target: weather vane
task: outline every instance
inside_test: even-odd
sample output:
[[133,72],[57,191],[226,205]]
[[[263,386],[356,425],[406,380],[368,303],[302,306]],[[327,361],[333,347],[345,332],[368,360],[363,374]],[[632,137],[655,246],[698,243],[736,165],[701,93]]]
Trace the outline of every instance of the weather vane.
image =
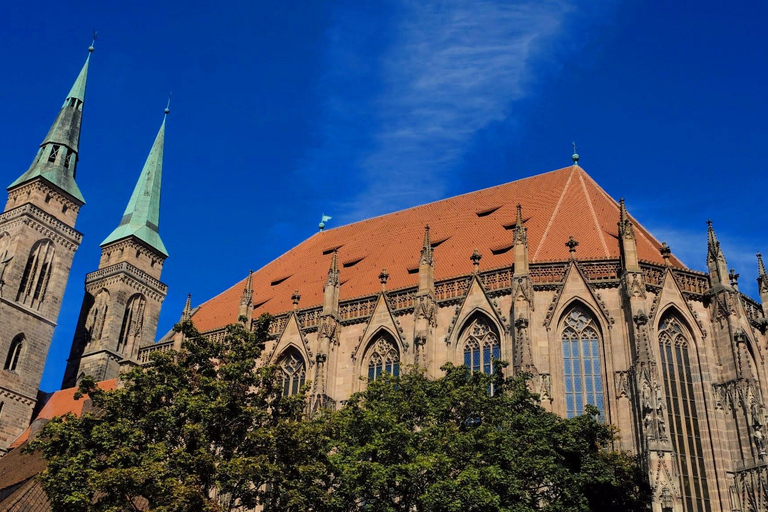
[[320,231],[323,231],[325,227],[325,223],[333,218],[322,213],[321,217],[321,221],[318,226]]

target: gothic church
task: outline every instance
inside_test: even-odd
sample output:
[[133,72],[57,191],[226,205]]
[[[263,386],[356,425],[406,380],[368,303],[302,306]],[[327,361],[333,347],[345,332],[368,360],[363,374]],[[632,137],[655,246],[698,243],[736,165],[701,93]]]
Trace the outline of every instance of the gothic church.
[[[193,308],[189,299],[182,315],[210,337],[223,337],[225,325],[245,319],[246,325],[265,312],[275,317],[261,363],[282,366],[284,394],[292,394],[311,381],[310,410],[340,407],[348,397],[385,373],[398,374],[404,365],[419,365],[436,378],[443,363],[465,364],[477,372],[491,372],[493,358],[509,361],[508,373],[527,372],[544,408],[564,416],[579,415],[589,403],[622,433],[614,448],[640,453],[654,491],[654,512],[762,511],[768,509],[768,455],[766,451],[766,344],[768,340],[768,274],[758,254],[759,302],[739,292],[737,273],[728,267],[711,222],[701,240],[707,247],[707,273],[693,271],[673,255],[671,247],[655,238],[587,174],[574,154],[572,165],[554,171],[318,233],[217,296]],[[73,227],[83,199],[74,181],[87,70],[87,61],[30,169],[9,187],[9,201],[0,219],[0,356],[6,359],[1,375],[0,446],[7,447],[28,426],[72,257],[82,237]],[[100,267],[86,277],[86,293],[63,385],[71,388],[84,373],[105,381],[118,377],[122,367],[147,363],[150,352],[178,348],[182,340],[171,332],[155,342],[158,315],[167,287],[158,280],[167,253],[158,233],[164,126],[163,122],[120,225],[102,244]]]

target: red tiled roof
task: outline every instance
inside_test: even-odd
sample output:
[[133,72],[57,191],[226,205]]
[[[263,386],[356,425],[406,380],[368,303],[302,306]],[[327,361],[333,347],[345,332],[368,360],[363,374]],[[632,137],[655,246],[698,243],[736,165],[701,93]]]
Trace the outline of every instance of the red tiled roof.
[[[504,250],[512,245],[512,233],[508,228],[514,224],[517,204],[521,204],[528,235],[531,262],[560,261],[568,259],[568,249],[564,244],[571,235],[578,241],[577,259],[614,259],[619,257],[618,233],[619,205],[580,166],[572,166],[558,170],[317,233],[253,274],[255,317],[263,313],[279,314],[291,309],[291,295],[296,288],[300,291],[302,308],[322,304],[323,288],[333,249],[338,248],[342,300],[377,293],[380,289],[378,275],[383,267],[389,271],[388,289],[394,289],[416,285],[419,277],[408,270],[417,269],[425,224],[430,226],[433,245],[443,240],[434,250],[436,281],[471,272],[470,256],[475,247],[482,253],[481,270],[509,266],[512,262],[512,252]],[[192,317],[201,332],[222,327],[236,320],[245,279],[202,305]],[[659,251],[660,243],[633,219],[640,259],[663,264]],[[670,261],[675,267],[685,266],[673,256]]]
[[[61,390],[54,393],[34,420],[44,419],[49,420],[55,417],[72,413],[79,417],[82,413],[84,404],[88,398],[86,394],[78,400],[73,397],[79,388],[75,387]],[[8,448],[12,449],[21,445],[29,438],[31,428],[27,428]],[[98,383],[99,388],[106,391],[114,390],[117,384],[117,379],[102,381]]]

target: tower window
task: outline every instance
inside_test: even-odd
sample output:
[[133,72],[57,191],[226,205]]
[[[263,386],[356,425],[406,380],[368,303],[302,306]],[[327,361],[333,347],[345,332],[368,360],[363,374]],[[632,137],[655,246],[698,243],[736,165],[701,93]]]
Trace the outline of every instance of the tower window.
[[140,343],[141,338],[146,300],[144,296],[140,294],[135,294],[127,302],[120,333],[116,349],[118,353],[124,353],[129,345],[131,350]]
[[600,410],[602,417],[604,413],[604,403],[600,351],[600,339],[593,320],[581,308],[575,307],[565,317],[561,339],[563,355],[564,378],[566,401],[566,415],[570,418],[584,413],[585,404],[592,404]]
[[48,159],[49,162],[55,162],[59,153],[60,147],[59,145],[53,145]]
[[16,371],[21,355],[25,338],[23,334],[18,334],[13,340],[9,349],[5,363],[4,368],[6,370],[12,371]]
[[54,255],[54,244],[49,240],[41,240],[36,243],[30,252],[23,275],[16,300],[29,307],[38,309],[44,300],[51,274]]

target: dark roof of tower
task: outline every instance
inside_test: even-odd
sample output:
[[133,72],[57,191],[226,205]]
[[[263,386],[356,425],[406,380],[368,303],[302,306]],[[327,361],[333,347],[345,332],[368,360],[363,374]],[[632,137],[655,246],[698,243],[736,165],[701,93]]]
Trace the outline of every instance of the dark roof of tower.
[[[483,256],[480,271],[511,266],[512,262],[511,248],[516,217],[516,205],[521,204],[528,236],[531,263],[568,260],[570,254],[565,244],[572,235],[579,243],[576,257],[580,260],[619,259],[618,233],[619,205],[578,164],[539,175],[319,232],[268,264],[253,274],[254,316],[266,313],[277,314],[291,310],[291,294],[298,288],[302,295],[302,304],[309,307],[321,304],[327,271],[334,249],[338,250],[341,283],[340,300],[378,293],[381,287],[377,275],[385,267],[389,273],[388,290],[416,286],[418,266],[425,225],[429,225],[435,264],[435,280],[441,280],[469,274],[472,270],[469,258],[476,247]],[[203,304],[193,316],[193,322],[204,332],[236,321],[244,280]],[[633,218],[640,259],[662,265],[664,261],[659,252],[661,244]],[[674,256],[669,261],[674,267],[687,268]]]

